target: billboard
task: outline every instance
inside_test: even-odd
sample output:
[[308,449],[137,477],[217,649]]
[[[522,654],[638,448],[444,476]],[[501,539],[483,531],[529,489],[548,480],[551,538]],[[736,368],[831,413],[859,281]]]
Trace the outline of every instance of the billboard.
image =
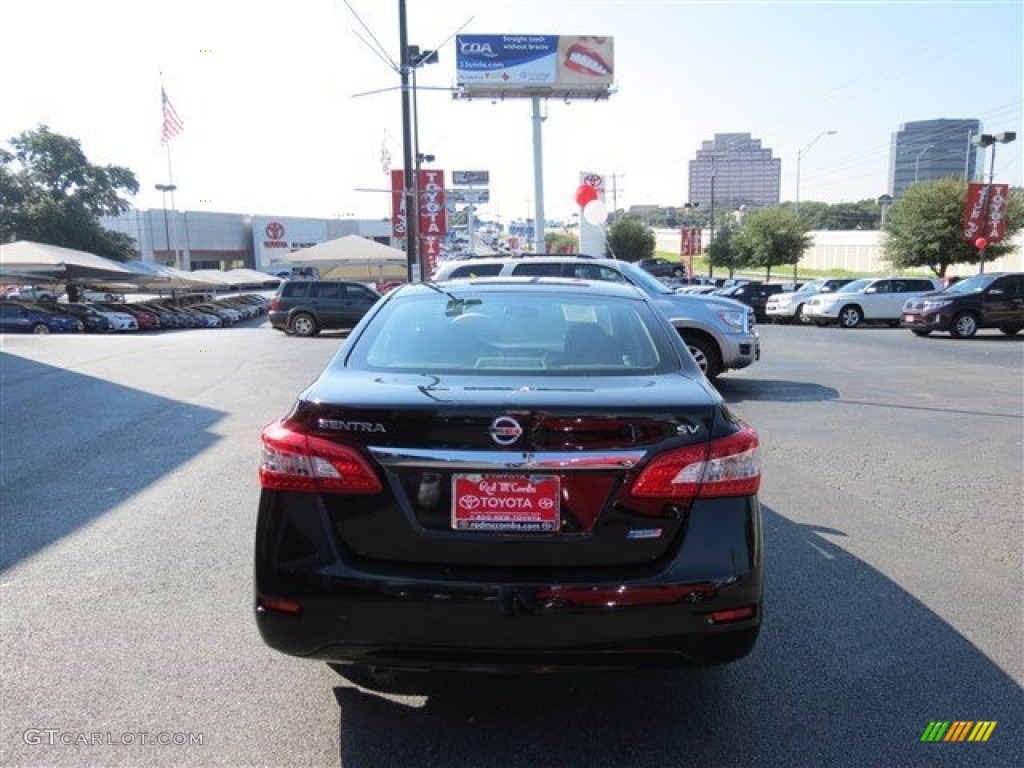
[[611,89],[614,73],[613,38],[599,36],[531,35],[458,35],[456,39],[457,56],[456,63],[457,97],[490,96],[539,96],[606,98]]

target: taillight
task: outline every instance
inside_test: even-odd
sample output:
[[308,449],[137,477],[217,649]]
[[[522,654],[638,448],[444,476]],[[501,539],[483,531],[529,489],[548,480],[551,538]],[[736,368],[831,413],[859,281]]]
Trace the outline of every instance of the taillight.
[[744,424],[738,432],[710,443],[672,450],[655,458],[644,470],[631,489],[631,494],[638,497],[678,499],[725,497],[750,495],[758,492],[761,476],[759,438],[753,429]]
[[268,310],[277,310],[279,303],[279,298],[275,296],[271,301]]
[[315,493],[322,492],[364,494],[380,493],[383,488],[378,477],[362,456],[353,450],[320,438],[309,436],[291,430],[276,422],[265,429],[261,436],[262,448],[259,472],[261,487],[268,489],[285,490]]

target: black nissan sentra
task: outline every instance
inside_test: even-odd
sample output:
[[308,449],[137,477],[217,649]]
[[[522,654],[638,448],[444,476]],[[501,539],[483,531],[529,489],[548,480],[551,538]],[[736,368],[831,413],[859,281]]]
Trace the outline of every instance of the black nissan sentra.
[[714,664],[737,660],[753,650],[762,611],[762,539],[759,501],[760,451],[757,433],[735,417],[700,371],[672,326],[643,293],[622,284],[551,278],[492,279],[406,285],[382,298],[358,324],[322,375],[300,396],[290,412],[262,432],[261,487],[255,554],[255,613],[264,642],[287,654],[368,668],[509,670],[631,668],[647,665]]

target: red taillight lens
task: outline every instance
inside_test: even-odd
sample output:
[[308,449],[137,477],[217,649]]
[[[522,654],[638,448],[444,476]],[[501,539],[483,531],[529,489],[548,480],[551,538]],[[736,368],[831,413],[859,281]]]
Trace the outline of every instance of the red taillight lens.
[[755,616],[756,611],[754,606],[747,606],[742,608],[723,610],[714,612],[708,615],[707,620],[709,624],[721,624],[742,621],[750,619]]
[[301,603],[294,601],[260,596],[257,601],[257,605],[259,609],[273,611],[298,616],[302,611],[302,607]]
[[706,444],[676,449],[657,457],[648,465],[634,484],[631,492],[633,496],[651,498],[684,499],[741,496],[755,494],[759,488],[761,475],[759,439],[757,433],[746,424],[737,433]]
[[268,308],[270,310],[277,310],[279,303],[279,298],[275,296],[272,300]]
[[261,486],[267,489],[285,490],[315,493],[319,492],[369,494],[381,493],[382,485],[376,473],[356,451],[320,438],[309,436],[287,429],[278,422],[266,428],[262,434],[262,449],[259,473]]

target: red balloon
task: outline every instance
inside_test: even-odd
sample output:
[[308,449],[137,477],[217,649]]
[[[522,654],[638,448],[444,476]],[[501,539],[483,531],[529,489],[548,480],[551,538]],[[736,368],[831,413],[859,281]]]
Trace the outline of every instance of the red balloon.
[[590,202],[598,198],[598,193],[596,188],[587,184],[582,184],[577,188],[575,195],[575,199],[578,205],[583,209]]
[[978,237],[975,241],[975,245],[979,250],[983,250],[987,247],[988,243],[987,239],[984,237]]

